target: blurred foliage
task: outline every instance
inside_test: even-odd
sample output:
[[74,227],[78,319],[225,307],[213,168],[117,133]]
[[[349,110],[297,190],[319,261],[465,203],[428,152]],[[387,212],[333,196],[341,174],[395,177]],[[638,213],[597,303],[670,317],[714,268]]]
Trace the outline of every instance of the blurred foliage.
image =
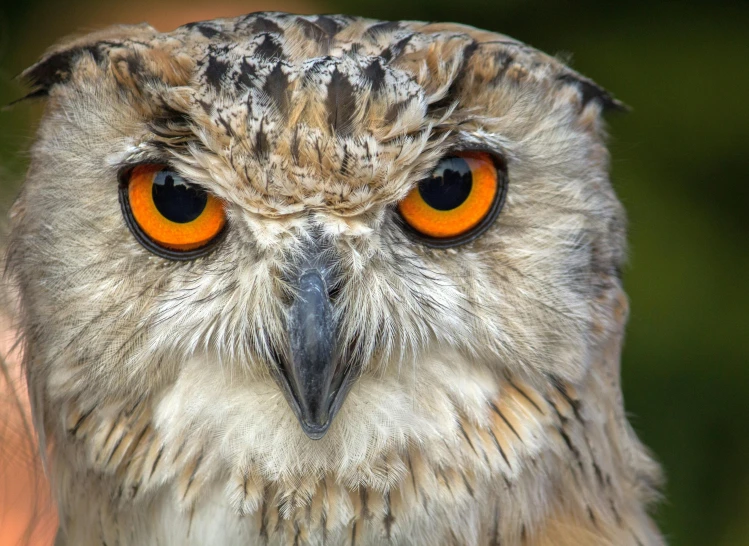
[[[630,216],[631,263],[624,276],[631,302],[631,314],[623,365],[624,396],[635,428],[665,466],[668,478],[664,501],[657,512],[659,523],[674,546],[749,546],[749,342],[749,186],[745,178],[749,170],[749,5],[745,2],[650,2],[643,0],[618,3],[535,0],[501,2],[437,0],[332,0],[301,5],[300,9],[350,13],[386,19],[452,20],[503,32],[553,54],[562,53],[577,70],[595,79],[634,109],[630,114],[610,116],[612,178]],[[9,80],[60,36],[76,29],[78,18],[94,3],[29,0],[0,8],[0,102],[6,104],[23,93],[19,85]],[[0,114],[0,199],[4,202],[17,191],[39,106],[22,105]],[[83,19],[89,25],[122,20],[106,13],[127,13],[121,4],[98,2],[97,20]],[[235,2],[229,7],[214,4],[207,17],[240,13]],[[127,5],[135,19],[149,19],[144,1]]]

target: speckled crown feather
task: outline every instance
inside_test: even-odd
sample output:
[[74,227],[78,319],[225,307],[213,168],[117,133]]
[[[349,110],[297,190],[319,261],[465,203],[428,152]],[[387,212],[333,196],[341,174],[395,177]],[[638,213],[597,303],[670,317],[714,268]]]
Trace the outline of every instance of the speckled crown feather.
[[[204,131],[214,149],[222,153],[247,190],[242,199],[252,201],[267,211],[283,212],[322,203],[341,212],[360,213],[369,205],[401,199],[408,189],[407,180],[424,173],[397,166],[432,146],[435,134],[451,131],[490,108],[493,93],[499,101],[503,85],[523,86],[550,95],[575,88],[581,110],[592,100],[607,108],[622,107],[609,94],[552,58],[508,37],[457,24],[427,24],[419,22],[384,22],[344,16],[301,16],[278,13],[260,13],[238,18],[188,24],[164,35],[146,26],[114,28],[56,48],[22,76],[35,88],[31,96],[46,94],[51,87],[74,76],[73,64],[93,60],[99,69],[110,71],[123,90],[147,94],[147,106],[161,108],[164,126],[156,134],[172,139],[191,135],[174,114],[185,114]],[[299,203],[298,189],[305,189],[304,203]],[[80,78],[87,77],[85,70],[77,72]]]

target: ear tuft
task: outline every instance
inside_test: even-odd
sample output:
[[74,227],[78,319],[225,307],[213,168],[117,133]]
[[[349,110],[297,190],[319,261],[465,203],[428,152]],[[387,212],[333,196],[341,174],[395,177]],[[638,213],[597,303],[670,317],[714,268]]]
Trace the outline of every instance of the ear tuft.
[[75,61],[82,55],[87,53],[92,55],[97,64],[102,62],[102,55],[96,43],[88,46],[75,47],[50,54],[44,57],[35,64],[21,73],[20,79],[33,90],[21,100],[47,96],[50,89],[56,84],[66,83],[70,78]]
[[596,101],[601,105],[604,112],[614,111],[621,112],[627,112],[631,109],[627,105],[616,99],[607,91],[594,82],[576,73],[566,73],[557,78],[561,81],[577,87],[582,96],[582,105],[583,109],[589,102]]
[[153,37],[157,32],[147,24],[139,25],[121,25],[108,28],[79,37],[68,38],[50,50],[36,63],[21,73],[19,79],[31,88],[30,93],[12,104],[29,99],[45,97],[54,85],[63,84],[69,81],[75,67],[76,62],[84,55],[90,55],[98,65],[102,65],[106,60],[108,50],[138,38],[145,39]]

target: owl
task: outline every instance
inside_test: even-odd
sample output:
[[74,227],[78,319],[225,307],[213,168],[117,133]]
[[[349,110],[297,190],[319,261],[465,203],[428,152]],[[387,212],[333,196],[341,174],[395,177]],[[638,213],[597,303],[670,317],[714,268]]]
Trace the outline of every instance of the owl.
[[620,389],[619,354],[628,306],[620,278],[625,255],[625,215],[609,181],[603,112],[623,107],[610,94],[557,60],[508,37],[458,24],[378,21],[342,15],[312,16],[259,13],[196,23],[163,34],[146,25],[115,27],[59,44],[23,73],[34,97],[47,97],[25,184],[12,210],[7,265],[18,294],[25,366],[35,422],[60,516],[56,546],[249,545],[651,546],[665,544],[647,511],[658,495],[660,470],[627,422]]

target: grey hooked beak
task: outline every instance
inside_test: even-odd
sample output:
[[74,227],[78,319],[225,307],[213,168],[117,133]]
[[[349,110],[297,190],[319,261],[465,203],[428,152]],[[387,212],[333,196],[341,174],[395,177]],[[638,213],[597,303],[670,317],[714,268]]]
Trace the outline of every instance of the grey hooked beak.
[[279,382],[305,433],[312,439],[318,440],[324,436],[341,406],[350,387],[352,366],[345,362],[344,352],[338,349],[338,334],[329,289],[323,268],[311,267],[302,270],[295,282],[296,294],[290,306],[287,322],[289,345],[280,362]]

